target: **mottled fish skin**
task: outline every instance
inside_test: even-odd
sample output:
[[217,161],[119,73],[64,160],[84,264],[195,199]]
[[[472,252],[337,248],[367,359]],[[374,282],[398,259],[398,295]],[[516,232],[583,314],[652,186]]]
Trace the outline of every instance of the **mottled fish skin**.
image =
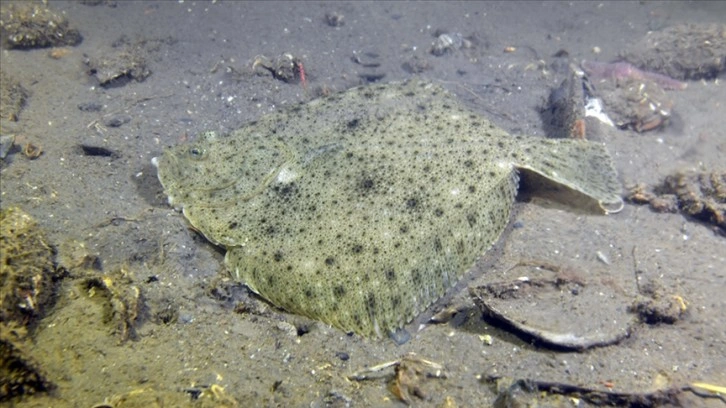
[[401,83],[360,87],[266,116],[224,137],[209,133],[194,143],[173,147],[156,160],[160,179],[171,204],[182,209],[188,221],[211,241],[227,248],[225,263],[233,276],[279,307],[367,337],[381,337],[405,325],[445,293],[498,238],[508,222],[517,187],[517,167],[526,168],[580,192],[606,207],[621,209],[620,186],[605,146],[581,140],[552,140],[513,137],[458,102],[449,92],[434,84],[413,80]]

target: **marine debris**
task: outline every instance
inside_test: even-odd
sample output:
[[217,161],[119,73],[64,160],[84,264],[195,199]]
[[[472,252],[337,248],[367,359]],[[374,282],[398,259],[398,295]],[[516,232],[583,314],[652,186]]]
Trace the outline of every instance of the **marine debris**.
[[447,378],[447,374],[442,365],[419,357],[414,353],[409,353],[400,359],[376,365],[356,372],[348,376],[349,379],[359,381],[380,378],[383,371],[391,367],[394,367],[394,374],[389,383],[389,388],[394,395],[400,400],[408,405],[414,403],[413,396],[423,400],[429,400],[432,398],[425,392],[422,384],[429,378],[443,379]]
[[650,187],[640,183],[630,187],[626,199],[637,204],[649,204],[654,211],[661,212],[680,212],[685,215],[714,226],[722,235],[726,235],[726,171],[713,171],[709,172],[677,172],[666,177],[661,184]]
[[[681,406],[681,397],[687,391],[705,399],[719,399],[726,402],[723,393],[724,387],[701,383],[694,383],[689,385],[673,386],[644,392],[640,391],[629,392],[612,390],[613,383],[585,385],[573,384],[535,379],[517,379],[493,375],[482,376],[482,382],[495,385],[499,393],[493,406],[497,408],[528,406],[540,406],[544,402],[546,406],[554,406],[571,405],[573,401],[583,400],[595,406],[633,406],[642,407]],[[558,397],[566,397],[565,401]]]
[[[624,311],[623,305],[630,303],[631,299],[613,288],[598,282],[588,281],[577,273],[564,268],[539,262],[522,262],[509,269],[525,267],[529,273],[510,281],[489,283],[485,285],[469,289],[470,295],[485,317],[499,321],[524,337],[529,341],[534,340],[539,344],[557,349],[580,350],[616,344],[629,336],[632,332],[635,319]],[[584,316],[581,311],[591,308],[593,296],[603,296],[610,300]]]

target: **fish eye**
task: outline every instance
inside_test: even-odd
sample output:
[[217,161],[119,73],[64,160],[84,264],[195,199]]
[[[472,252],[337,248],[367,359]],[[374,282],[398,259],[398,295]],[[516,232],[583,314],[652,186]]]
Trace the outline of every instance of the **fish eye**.
[[192,147],[188,149],[189,156],[193,159],[200,159],[204,157],[205,151],[203,148],[196,147]]

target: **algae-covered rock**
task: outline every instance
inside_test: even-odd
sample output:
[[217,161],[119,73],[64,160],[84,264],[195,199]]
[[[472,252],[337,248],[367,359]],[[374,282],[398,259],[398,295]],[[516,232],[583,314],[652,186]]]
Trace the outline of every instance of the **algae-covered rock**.
[[688,80],[713,79],[718,77],[722,72],[726,71],[726,24],[678,24],[659,31],[648,32],[643,38],[628,48],[625,52],[621,53],[621,57],[641,69],[667,75],[675,79]]
[[34,394],[38,392],[48,391],[54,386],[48,379],[38,363],[29,356],[28,349],[32,346],[27,337],[27,333],[24,327],[17,326],[12,322],[9,326],[4,323],[0,325],[0,401],[5,401],[17,396]]
[[18,208],[13,207],[0,210],[0,280],[0,323],[16,322],[22,325],[26,325],[43,314],[44,309],[51,299],[54,291],[54,279],[57,273],[53,262],[54,252],[45,239],[35,220],[29,215]]
[[70,45],[77,45],[83,39],[77,29],[71,27],[66,18],[41,4],[21,3],[3,5],[0,9],[0,31],[3,45],[9,48],[16,48],[23,49]]
[[17,121],[20,113],[26,103],[29,96],[29,91],[25,89],[22,85],[4,72],[5,71],[0,70],[0,119],[6,119],[10,121]]

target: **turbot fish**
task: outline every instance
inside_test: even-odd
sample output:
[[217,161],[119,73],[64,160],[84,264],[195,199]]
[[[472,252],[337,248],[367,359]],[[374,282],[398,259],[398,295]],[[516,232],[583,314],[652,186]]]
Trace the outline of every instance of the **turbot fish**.
[[454,94],[435,83],[413,80],[404,82],[360,87],[275,112],[228,134],[204,133],[193,142],[170,148],[153,160],[170,205],[181,210],[191,225],[213,243],[226,248],[225,264],[232,276],[271,303],[287,311],[309,317],[370,339],[396,332],[446,293],[495,242],[508,224],[518,186],[518,172],[524,169],[585,196],[608,213],[621,209],[620,184],[605,145],[587,141],[512,136],[457,100]]

